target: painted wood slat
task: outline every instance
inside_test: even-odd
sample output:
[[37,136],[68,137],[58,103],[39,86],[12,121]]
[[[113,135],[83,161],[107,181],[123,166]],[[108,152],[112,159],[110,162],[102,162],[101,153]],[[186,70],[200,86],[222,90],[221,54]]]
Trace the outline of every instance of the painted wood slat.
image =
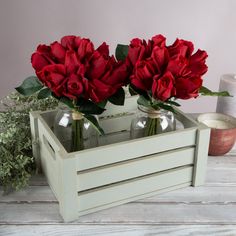
[[132,180],[122,183],[111,185],[107,187],[102,188],[102,187],[97,190],[86,191],[79,193],[79,200],[78,198],[79,206],[79,215],[83,215],[92,212],[94,212],[94,208],[100,209],[105,209],[109,207],[118,205],[139,199],[143,198],[147,196],[152,196],[156,194],[160,190],[168,189],[168,187],[172,187],[174,180],[176,186],[183,184],[190,185],[192,176],[192,167],[181,167],[174,170],[166,171],[162,173],[155,174],[145,177],[141,177],[138,179]]
[[[157,172],[181,166],[193,164],[194,158],[194,148],[185,148],[160,154],[142,157],[137,159],[133,159],[125,162],[120,162],[115,164],[89,170],[78,172],[77,183],[77,187],[78,191],[81,191],[92,188],[113,183],[124,180],[146,175],[148,174]],[[96,178],[93,177],[96,176]]]
[[67,156],[77,158],[77,170],[80,171],[104,165],[126,160],[131,159],[142,156],[151,155],[155,153],[162,152],[168,150],[172,150],[178,148],[189,146],[193,146],[195,143],[196,128],[190,128],[180,132],[169,132],[167,136],[167,134],[162,134],[160,135],[132,140],[125,142],[99,147],[93,149],[80,151],[79,153],[72,153]]
[[200,236],[198,235],[231,236],[236,235],[236,225],[177,225],[173,226],[159,225],[131,225],[121,224],[119,225],[58,225],[40,225],[24,226],[18,225],[0,226],[0,236],[37,236],[41,235],[46,236],[56,236],[61,235],[74,236],[83,235],[92,236],[96,235],[109,236],[136,236],[153,235],[164,236],[168,235],[181,236]]
[[[233,171],[236,166],[236,152],[235,154],[233,149],[232,152],[230,152],[224,156],[215,157],[211,156],[208,157],[207,172],[207,176],[209,176],[210,178],[211,171],[216,171],[216,167],[218,169],[218,173],[219,172],[224,169],[224,170],[227,169],[229,173],[229,175],[227,175],[229,178],[228,180],[230,181],[230,176],[233,176],[235,172],[236,171]],[[41,174],[32,176],[30,182],[30,186],[43,186],[48,185],[44,175]],[[211,183],[213,183],[212,181],[216,182],[215,183],[219,182],[220,184],[221,180],[221,176],[224,174],[221,175],[220,172],[218,175],[214,175],[214,179],[212,179]],[[234,182],[236,183],[236,176],[235,178],[233,177],[235,180]]]

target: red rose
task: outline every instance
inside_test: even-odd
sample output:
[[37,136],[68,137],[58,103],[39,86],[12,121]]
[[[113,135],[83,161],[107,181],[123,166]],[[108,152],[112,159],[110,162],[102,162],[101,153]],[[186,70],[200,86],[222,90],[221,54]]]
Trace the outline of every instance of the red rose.
[[174,85],[174,79],[173,75],[169,72],[166,72],[162,77],[156,76],[155,75],[152,87],[152,96],[156,99],[158,99],[162,101],[165,101],[174,96],[175,96],[176,92]]
[[58,96],[62,96],[63,88],[63,87],[66,82],[66,69],[64,65],[56,64],[58,65],[49,65],[45,67],[38,73],[39,75],[40,80]]
[[171,58],[175,58],[180,56],[188,58],[190,57],[194,49],[193,43],[192,42],[180,39],[176,39],[176,40],[172,45],[168,47],[169,54]]
[[156,73],[155,69],[155,65],[152,60],[153,59],[149,59],[141,61],[140,61],[136,63],[133,74],[130,78],[131,82],[131,84],[135,86],[138,90],[139,89],[146,91],[150,90],[152,86],[153,80],[153,78]]
[[144,40],[138,39],[140,38],[134,38],[136,39],[132,39],[131,43],[130,43],[127,57],[126,61],[127,61],[128,66],[135,66],[136,62],[146,58],[147,56],[147,50],[148,50],[146,41]]
[[97,49],[98,52],[103,55],[107,57],[109,57],[109,47],[104,41]]
[[148,48],[149,46],[151,51],[155,48],[154,47],[158,46],[160,48],[166,47],[166,38],[162,35],[161,34],[153,36],[151,40],[149,40],[148,44]]
[[184,57],[183,58],[182,56],[177,58],[169,60],[166,70],[167,71],[171,72],[172,74],[175,78],[188,76],[192,72],[187,68],[188,64],[188,60]]
[[55,64],[55,62],[51,54],[51,48],[49,46],[43,45],[39,45],[36,52],[32,54],[31,59],[31,61],[32,65],[36,72],[37,72],[43,69],[43,67],[44,67],[51,64]]
[[94,52],[91,58],[89,66],[87,68],[85,76],[89,82],[89,91],[88,89],[89,97],[95,102],[99,102],[104,100],[108,98],[114,94],[118,89],[127,83],[127,79],[128,75],[126,63],[122,62],[116,62],[115,57],[108,57],[107,52],[107,48],[106,44],[103,44]]
[[65,48],[62,45],[56,41],[57,42],[52,43],[50,46],[52,56],[53,56],[59,61],[57,62],[64,63],[66,52]]
[[157,73],[159,74],[163,73],[163,72],[165,69],[169,60],[168,50],[164,47],[161,48],[157,46],[153,49],[151,56],[152,59],[155,65]]
[[73,35],[68,35],[70,36],[65,36],[61,38],[61,44],[65,49],[74,50],[74,49],[79,47],[77,47],[78,42],[80,42],[81,38],[79,37],[77,37]]
[[77,54],[78,58],[82,63],[85,59],[89,59],[89,58],[92,54],[94,51],[94,47],[92,42],[88,39],[81,39],[79,43],[78,41],[78,45]]
[[206,52],[201,50],[198,50],[197,52],[190,57],[189,61],[189,65],[188,67],[192,74],[196,76],[201,76],[207,72],[208,68],[206,64],[205,63],[208,56]]
[[62,90],[63,95],[71,99],[76,99],[84,94],[88,89],[88,81],[80,75],[72,74],[66,79],[66,83],[63,86],[63,92]]
[[140,40],[142,39],[136,38],[132,39],[130,44],[127,57],[126,62],[129,67],[135,66],[135,65],[138,61],[143,60],[150,57],[152,53],[152,50],[156,47],[161,48],[165,47],[165,43],[166,39],[163,35],[157,35],[153,37],[152,38],[152,39],[148,41],[148,45],[145,40]]
[[97,103],[105,100],[110,97],[110,96],[116,92],[116,89],[114,87],[103,82],[100,80],[96,79],[89,82],[89,84],[88,93],[89,97],[93,102]]
[[72,51],[73,50],[68,50],[66,53],[65,61],[66,73],[69,74],[76,73],[76,72],[79,68],[81,63],[79,62],[76,52]]
[[198,96],[199,90],[200,89],[202,85],[202,81],[201,77],[193,77],[191,78],[177,78],[175,82],[176,83],[175,88],[176,86],[176,98],[184,99],[195,98]]

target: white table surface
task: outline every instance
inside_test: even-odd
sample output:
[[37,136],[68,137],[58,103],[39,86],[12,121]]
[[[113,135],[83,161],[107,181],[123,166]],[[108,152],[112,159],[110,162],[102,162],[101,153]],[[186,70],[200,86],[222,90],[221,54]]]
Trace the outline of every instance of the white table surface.
[[137,201],[85,216],[74,222],[70,223],[64,223],[59,213],[59,206],[43,175],[33,177],[29,187],[24,190],[5,196],[0,195],[0,236],[14,235],[18,236],[51,235],[64,235],[68,236],[81,235],[107,235],[118,236],[122,235],[129,236],[154,235],[198,235],[236,235],[236,149],[224,156],[220,157],[209,157],[206,182],[205,186],[197,187],[189,187],[177,190],[150,198]]

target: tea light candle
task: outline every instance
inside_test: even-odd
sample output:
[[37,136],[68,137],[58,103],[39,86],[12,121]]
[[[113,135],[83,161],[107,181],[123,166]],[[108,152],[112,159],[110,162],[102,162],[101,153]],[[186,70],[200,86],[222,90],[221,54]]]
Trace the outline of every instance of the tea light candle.
[[216,120],[210,119],[209,120],[205,120],[201,122],[203,123],[207,126],[211,128],[220,129],[226,129],[233,128],[233,125],[232,124],[225,121],[220,120]]
[[209,147],[209,155],[215,155],[213,156],[223,155],[232,149],[233,146],[235,142],[236,136],[236,118],[235,118],[231,116],[219,113],[204,113],[206,114],[202,114],[198,117],[198,121],[204,124],[210,128],[211,128],[210,142]]
[[218,97],[217,104],[216,112],[221,113],[227,114],[232,116],[236,117],[236,75],[234,74],[224,74],[226,75],[222,75],[220,82],[219,91],[227,91],[234,97]]

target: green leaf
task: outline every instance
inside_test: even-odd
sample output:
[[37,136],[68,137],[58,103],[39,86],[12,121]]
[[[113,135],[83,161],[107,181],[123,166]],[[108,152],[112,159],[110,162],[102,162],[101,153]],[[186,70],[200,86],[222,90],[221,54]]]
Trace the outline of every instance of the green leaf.
[[[166,110],[173,112],[175,115],[176,113],[176,112],[173,107],[162,103],[159,103],[155,105],[159,106],[158,107],[163,109]],[[156,106],[155,108],[157,108]]]
[[119,90],[108,99],[108,101],[115,105],[122,105],[120,106],[124,105],[125,97],[125,93],[123,89],[124,88],[120,88]]
[[97,131],[99,134],[103,135],[105,134],[103,129],[99,126],[99,124],[97,120],[94,116],[90,115],[85,115],[84,117],[86,118]]
[[50,97],[52,93],[50,89],[48,88],[43,88],[45,89],[41,89],[38,94],[37,98],[40,99],[44,99],[49,97],[49,95]]
[[102,108],[106,108],[105,107],[107,103],[107,100],[104,100],[104,101],[97,103],[97,107],[98,106]]
[[151,101],[144,97],[143,95],[139,95],[139,97],[137,101],[138,104],[146,107],[151,107]]
[[58,99],[58,100],[66,105],[70,108],[75,108],[75,107],[72,100],[66,97],[61,97],[59,98],[54,95],[53,94],[54,97]]
[[123,62],[126,58],[127,57],[129,48],[128,45],[118,44],[116,48],[115,55],[117,60],[122,60]]
[[78,107],[79,111],[85,114],[95,114],[97,115],[102,113],[106,110],[105,109],[101,107],[89,100],[86,100],[81,98],[81,99],[78,100],[76,104]]
[[217,96],[228,97],[232,97],[232,95],[230,95],[228,91],[214,92],[207,88],[203,86],[202,86],[199,91],[200,94],[204,96]]
[[148,101],[150,98],[149,92],[139,89],[134,86],[130,84],[130,86],[129,84],[130,88],[134,91],[135,94],[136,92],[135,96],[137,94],[141,96],[144,96]]
[[28,96],[33,94],[43,88],[43,85],[36,76],[31,76],[27,78],[26,78],[20,86],[15,88],[17,92],[18,91],[21,94],[25,96]]
[[171,105],[173,105],[178,107],[182,106],[180,104],[174,101],[167,101],[165,102]]
[[133,87],[129,85],[128,88],[130,95],[133,96],[139,94],[133,89],[135,88],[131,88]]

